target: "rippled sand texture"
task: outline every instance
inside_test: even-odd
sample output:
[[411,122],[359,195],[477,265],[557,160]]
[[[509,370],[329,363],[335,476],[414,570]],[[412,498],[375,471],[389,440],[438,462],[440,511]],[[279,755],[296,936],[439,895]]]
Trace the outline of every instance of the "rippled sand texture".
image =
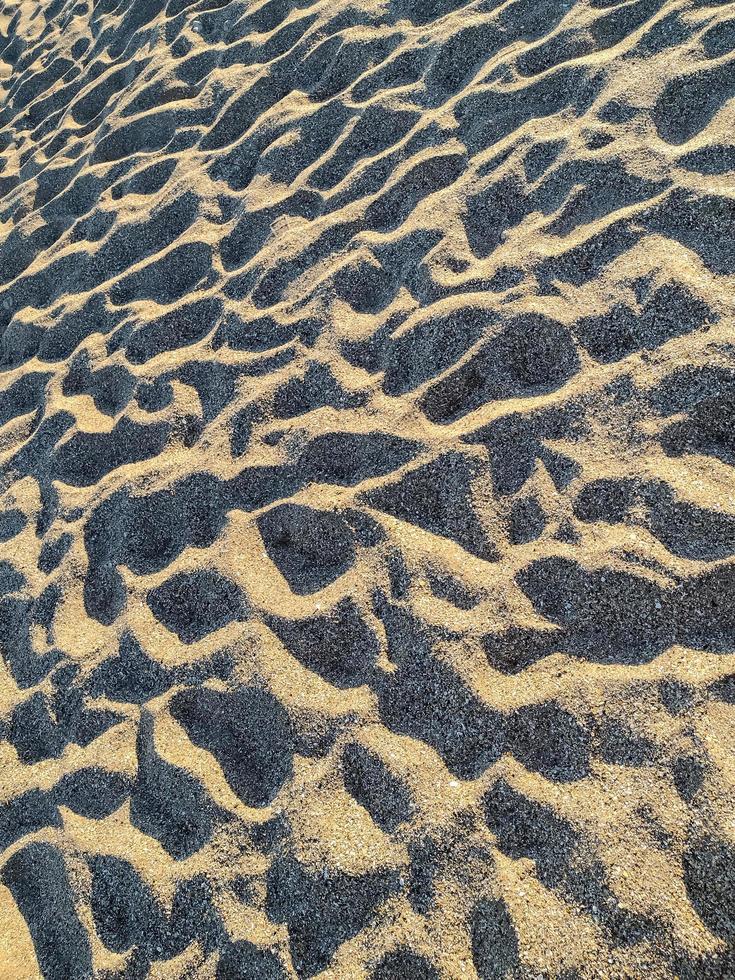
[[0,977],[24,978],[371,978],[377,980],[735,977],[735,127],[735,4],[703,0],[320,0],[192,0],[6,0],[0,7],[0,670]]

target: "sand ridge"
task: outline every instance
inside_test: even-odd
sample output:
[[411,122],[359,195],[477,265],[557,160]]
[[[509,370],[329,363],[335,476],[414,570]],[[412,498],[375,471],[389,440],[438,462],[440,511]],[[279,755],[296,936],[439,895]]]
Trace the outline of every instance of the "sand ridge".
[[3,978],[368,978],[376,980],[735,977],[735,491],[735,346],[735,3],[706,0],[70,0],[0,2],[0,973]]

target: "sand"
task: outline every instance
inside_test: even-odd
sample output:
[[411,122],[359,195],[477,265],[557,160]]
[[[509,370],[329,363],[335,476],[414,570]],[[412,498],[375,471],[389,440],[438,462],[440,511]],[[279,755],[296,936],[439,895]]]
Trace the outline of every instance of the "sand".
[[735,977],[735,4],[710,0],[232,0],[3,0],[0,20],[0,978],[442,980]]

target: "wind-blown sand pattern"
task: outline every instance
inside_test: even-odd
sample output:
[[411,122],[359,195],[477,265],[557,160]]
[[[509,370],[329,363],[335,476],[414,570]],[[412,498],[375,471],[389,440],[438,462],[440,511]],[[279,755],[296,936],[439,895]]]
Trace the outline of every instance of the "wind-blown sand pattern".
[[0,838],[0,974],[1,978],[367,978],[735,978],[735,144],[735,4],[703,0],[266,0],[6,0],[0,7],[0,640],[2,655]]

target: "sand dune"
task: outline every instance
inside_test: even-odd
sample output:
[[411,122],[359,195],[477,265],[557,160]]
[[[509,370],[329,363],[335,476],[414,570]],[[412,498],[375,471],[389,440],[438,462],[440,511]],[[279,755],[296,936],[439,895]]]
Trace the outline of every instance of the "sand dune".
[[735,977],[735,143],[735,3],[691,0],[3,0],[0,24],[0,978],[117,978],[454,980]]

